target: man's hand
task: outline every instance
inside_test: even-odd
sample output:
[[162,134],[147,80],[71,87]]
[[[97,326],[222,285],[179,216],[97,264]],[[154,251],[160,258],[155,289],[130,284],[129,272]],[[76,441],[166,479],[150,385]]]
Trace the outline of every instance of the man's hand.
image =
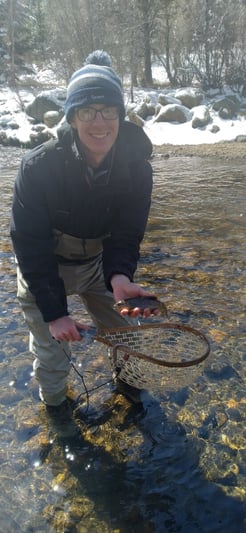
[[74,320],[68,316],[64,316],[53,321],[49,323],[49,330],[52,337],[59,341],[81,341],[81,335],[78,331],[88,329],[88,326]]
[[[151,292],[145,290],[139,285],[132,282],[124,275],[118,274],[114,274],[111,279],[111,284],[115,301],[125,300],[127,298],[139,297],[148,296],[154,296]],[[131,311],[130,315],[132,318],[136,317],[140,315],[145,318],[151,315],[151,311],[147,308],[143,310],[136,307]],[[120,312],[121,316],[126,316],[130,314],[127,308],[122,308]],[[158,314],[158,309],[156,313],[155,310],[152,314]]]

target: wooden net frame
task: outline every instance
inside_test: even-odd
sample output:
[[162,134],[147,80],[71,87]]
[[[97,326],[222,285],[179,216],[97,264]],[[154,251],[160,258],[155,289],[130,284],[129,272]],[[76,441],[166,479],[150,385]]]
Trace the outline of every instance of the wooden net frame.
[[191,327],[178,324],[166,323],[154,323],[137,326],[130,326],[98,331],[96,340],[104,345],[114,374],[117,378],[139,389],[149,389],[153,391],[158,391],[166,389],[176,389],[189,385],[203,372],[207,358],[210,352],[210,345],[205,335]]

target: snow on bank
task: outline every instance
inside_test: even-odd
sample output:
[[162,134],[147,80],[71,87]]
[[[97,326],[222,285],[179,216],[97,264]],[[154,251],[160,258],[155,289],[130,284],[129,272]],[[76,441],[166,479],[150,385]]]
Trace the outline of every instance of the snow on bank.
[[243,118],[232,120],[227,120],[221,119],[216,115],[216,122],[212,122],[221,129],[215,134],[210,131],[211,126],[207,126],[203,129],[195,128],[197,129],[192,128],[191,121],[181,124],[167,123],[154,123],[148,120],[145,124],[144,129],[153,144],[160,146],[164,144],[181,145],[211,144],[226,141],[233,141],[240,135],[246,135],[246,120]]
[[[145,122],[144,129],[146,133],[154,145],[160,146],[164,144],[183,145],[211,144],[226,141],[234,141],[240,135],[246,135],[246,120],[245,116],[239,116],[234,119],[223,119],[211,111],[210,113],[213,120],[213,124],[218,126],[218,133],[211,133],[211,123],[203,128],[192,128],[191,120],[182,124],[166,122],[162,123],[158,122],[154,123],[154,119],[151,118]],[[19,96],[8,88],[4,87],[0,89],[0,111],[1,127],[7,136],[12,138],[14,137],[24,144],[28,142],[33,126],[31,120],[20,107],[25,106],[33,100],[34,96],[32,92],[27,90],[19,90]],[[134,89],[134,96],[135,102],[139,102],[147,97],[154,103],[157,103],[160,90],[154,90]],[[125,93],[125,103],[129,104],[129,94]],[[50,130],[54,136],[56,133],[56,127]],[[15,122],[15,128],[12,127]]]

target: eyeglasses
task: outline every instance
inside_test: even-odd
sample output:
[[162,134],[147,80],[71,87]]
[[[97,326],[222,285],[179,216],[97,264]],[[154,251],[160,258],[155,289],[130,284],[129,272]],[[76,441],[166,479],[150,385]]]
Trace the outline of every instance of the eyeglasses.
[[92,107],[85,107],[77,108],[76,111],[78,117],[80,121],[87,122],[95,120],[97,113],[100,113],[104,120],[114,120],[118,118],[119,116],[119,111],[117,107],[115,106],[108,106],[98,110]]

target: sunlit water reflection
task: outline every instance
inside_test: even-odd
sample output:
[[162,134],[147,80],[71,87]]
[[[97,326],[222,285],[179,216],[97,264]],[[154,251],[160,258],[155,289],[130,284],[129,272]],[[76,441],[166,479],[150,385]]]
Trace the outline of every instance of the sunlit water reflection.
[[[245,164],[194,158],[154,159],[154,191],[150,221],[143,246],[137,278],[166,301],[171,319],[201,329],[210,339],[212,350],[205,373],[191,387],[169,393],[165,390],[160,398],[145,395],[142,409],[133,406],[123,397],[115,394],[112,385],[101,387],[91,396],[88,414],[82,406],[82,415],[78,422],[82,440],[59,437],[49,423],[37,395],[37,387],[32,376],[32,361],[28,351],[27,331],[15,297],[16,286],[14,261],[9,238],[9,215],[14,175],[21,156],[20,150],[0,147],[1,194],[1,233],[0,270],[1,280],[0,421],[1,427],[0,530],[4,532],[152,533],[178,532],[187,533],[204,532],[243,533],[246,529],[246,420],[245,367],[246,356],[245,283],[246,228],[245,217]],[[92,347],[83,361],[80,344],[74,346],[75,363],[84,374],[88,388],[106,382],[110,375],[103,355],[95,360]],[[83,390],[79,377],[71,371],[71,386],[76,396]],[[70,299],[71,310],[80,317],[85,315],[76,299]]]

